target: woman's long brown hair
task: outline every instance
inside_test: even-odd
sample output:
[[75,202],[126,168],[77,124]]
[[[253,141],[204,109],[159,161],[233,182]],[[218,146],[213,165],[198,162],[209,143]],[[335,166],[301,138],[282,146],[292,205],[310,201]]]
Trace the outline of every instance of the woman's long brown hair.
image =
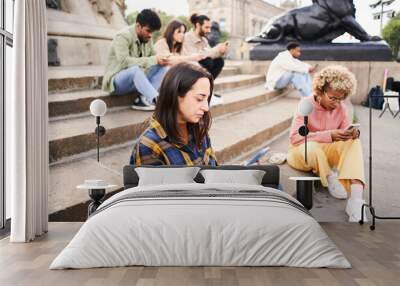
[[163,36],[165,38],[170,51],[170,52],[174,52],[180,54],[180,53],[182,49],[182,45],[183,43],[173,43],[174,39],[173,40],[174,32],[178,29],[179,29],[183,26],[186,32],[187,29],[185,24],[181,22],[178,20],[172,20],[167,26]]
[[[182,144],[183,143],[178,130],[177,117],[178,116],[179,104],[178,97],[184,97],[197,81],[201,78],[207,78],[210,83],[210,95],[208,98],[208,103],[210,103],[211,97],[213,90],[213,76],[203,68],[187,63],[181,63],[172,67],[166,74],[162,82],[160,89],[154,116],[157,121],[159,122],[166,132],[171,142]],[[197,148],[201,150],[202,143],[210,128],[212,120],[209,112],[205,112],[203,116],[198,123],[187,123],[188,130],[194,137]]]

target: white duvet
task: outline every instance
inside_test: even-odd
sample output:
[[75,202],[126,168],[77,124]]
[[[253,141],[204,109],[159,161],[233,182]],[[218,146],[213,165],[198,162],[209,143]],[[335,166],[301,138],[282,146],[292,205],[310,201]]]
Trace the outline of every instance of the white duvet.
[[[286,194],[277,190],[260,186],[231,184],[195,184],[188,184],[136,187],[116,194],[101,205],[96,214],[89,218],[72,240],[51,264],[50,269],[108,267],[135,265],[158,266],[279,266],[349,268],[350,264],[320,226],[297,201]],[[175,195],[158,197],[153,194],[162,194],[176,190]],[[191,196],[193,192],[203,195]],[[218,196],[224,192],[229,195]],[[253,196],[252,191],[258,194]]]

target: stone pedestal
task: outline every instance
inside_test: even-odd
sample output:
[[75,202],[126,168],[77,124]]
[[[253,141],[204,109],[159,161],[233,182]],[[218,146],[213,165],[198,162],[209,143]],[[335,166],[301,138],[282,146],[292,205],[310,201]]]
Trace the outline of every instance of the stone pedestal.
[[[393,57],[390,49],[386,42],[382,41],[380,42],[346,43],[313,44],[300,44],[302,54],[300,59],[303,60],[326,61],[366,61],[370,62],[373,61],[392,61]],[[254,47],[250,52],[250,60],[272,60],[280,52],[286,50],[286,43],[277,43],[273,44],[260,44]]]

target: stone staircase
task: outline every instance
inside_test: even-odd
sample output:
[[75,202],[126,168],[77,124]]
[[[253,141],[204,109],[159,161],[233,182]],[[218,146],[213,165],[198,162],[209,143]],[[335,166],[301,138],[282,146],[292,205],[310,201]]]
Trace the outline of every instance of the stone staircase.
[[[77,191],[76,186],[86,179],[101,178],[122,187],[122,167],[127,164],[134,143],[145,127],[146,120],[151,116],[151,112],[136,111],[129,108],[135,94],[123,96],[111,96],[100,89],[103,70],[103,66],[71,66],[67,67],[49,67],[49,122],[50,176],[49,211],[53,213],[88,200],[86,191]],[[213,119],[210,135],[220,165],[233,162],[245,154],[251,153],[273,137],[287,130],[290,124],[298,99],[286,97],[285,93],[269,92],[264,89],[264,76],[260,74],[243,74],[239,65],[228,64],[215,83],[215,90],[223,96],[224,104],[212,107],[211,112]],[[101,123],[108,130],[101,139],[100,164],[96,159],[95,118],[89,114],[90,101],[101,97],[107,104],[108,110]]]

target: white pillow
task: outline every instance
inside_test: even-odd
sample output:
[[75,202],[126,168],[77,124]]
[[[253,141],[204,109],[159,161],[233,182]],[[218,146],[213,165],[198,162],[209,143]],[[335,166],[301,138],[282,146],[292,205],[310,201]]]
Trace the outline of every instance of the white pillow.
[[139,178],[138,186],[156,185],[175,184],[195,183],[194,179],[198,173],[200,169],[199,167],[164,168],[154,168],[138,167],[134,169],[137,173]]
[[209,169],[199,171],[204,178],[206,183],[229,183],[242,184],[257,185],[261,185],[264,176],[266,172],[262,170],[225,170]]

